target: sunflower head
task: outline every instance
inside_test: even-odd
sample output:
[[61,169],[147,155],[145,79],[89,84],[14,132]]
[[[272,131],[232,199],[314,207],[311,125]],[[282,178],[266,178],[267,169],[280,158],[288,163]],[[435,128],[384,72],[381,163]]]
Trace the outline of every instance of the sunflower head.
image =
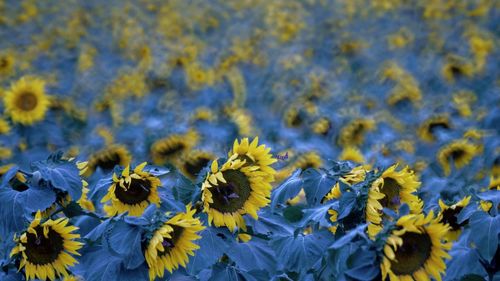
[[350,161],[355,163],[360,164],[364,163],[365,161],[364,157],[362,153],[357,147],[352,146],[348,146],[344,148],[339,156],[339,160],[344,161]]
[[468,221],[465,221],[461,223],[458,223],[458,216],[461,211],[469,204],[471,197],[467,196],[458,202],[454,204],[450,205],[445,204],[440,198],[439,201],[439,205],[441,210],[438,216],[441,218],[440,223],[445,224],[449,226],[449,230],[445,238],[449,241],[456,241],[461,233],[461,230],[463,226],[467,225]]
[[256,137],[250,142],[248,138],[243,138],[240,143],[237,139],[233,142],[233,147],[227,156],[231,157],[233,154],[237,154],[238,160],[245,160],[245,166],[249,166],[251,165],[258,166],[261,171],[267,174],[266,179],[271,182],[274,181],[274,176],[277,172],[270,166],[277,161],[270,152],[271,149],[265,146],[264,144],[258,145],[258,137]]
[[364,138],[366,133],[375,129],[375,121],[371,119],[366,119],[360,118],[362,119],[356,119],[352,121],[342,128],[340,132],[338,141],[341,146],[356,146],[360,145],[364,142]]
[[435,134],[437,130],[448,130],[452,128],[449,118],[445,115],[439,115],[430,118],[423,122],[420,126],[418,130],[418,134],[421,139],[428,142],[432,142],[435,141]]
[[13,122],[22,124],[23,125],[31,125],[44,119],[46,113],[49,107],[50,102],[45,93],[45,81],[37,78],[29,77],[25,76],[11,85],[10,90],[4,95],[5,112],[10,116]]
[[451,171],[451,163],[458,169],[459,169],[465,166],[476,156],[480,153],[480,148],[476,145],[465,140],[456,140],[445,146],[440,149],[437,156],[438,161],[443,170],[445,175],[449,175]]
[[155,204],[159,207],[160,201],[157,188],[161,185],[160,179],[143,170],[147,163],[145,162],[133,168],[135,169],[131,173],[130,166],[126,166],[119,177],[115,174],[113,174],[113,184],[109,187],[108,192],[102,199],[100,203],[108,203],[104,205],[104,211],[110,216],[127,212],[131,216],[140,216],[150,204]]
[[473,76],[475,70],[473,64],[469,61],[464,58],[459,56],[452,55],[447,57],[446,61],[443,65],[441,71],[442,75],[448,82],[452,83],[456,80],[465,77],[469,78]]
[[402,203],[408,204],[411,212],[417,214],[421,212],[423,207],[423,203],[414,193],[420,188],[420,184],[413,172],[407,167],[398,171],[396,163],[384,171],[378,179],[374,181],[369,191],[366,212],[366,218],[368,223],[368,232],[370,237],[374,238],[382,228],[382,221],[385,218],[382,211],[384,207],[390,209],[397,211]]
[[315,134],[322,135],[326,136],[328,134],[332,127],[330,120],[324,117],[319,119],[312,124],[312,129]]
[[226,226],[233,232],[237,226],[240,228],[247,229],[242,215],[248,214],[255,219],[258,219],[257,211],[268,204],[272,186],[265,179],[266,173],[260,171],[258,166],[246,166],[246,161],[238,159],[238,154],[234,154],[220,167],[215,159],[211,165],[211,170],[207,175],[205,182],[202,185],[202,199],[204,206],[204,210],[208,215],[208,222],[217,226]]
[[183,171],[185,175],[192,179],[196,179],[199,174],[202,170],[205,167],[213,160],[215,159],[215,156],[211,153],[199,150],[193,150],[187,154],[184,161],[181,166],[181,170]]
[[7,76],[11,75],[14,71],[15,57],[12,53],[7,53],[9,52],[1,54],[0,55],[0,76]]
[[194,256],[194,251],[200,247],[193,242],[201,238],[197,233],[201,231],[205,228],[198,218],[194,218],[195,211],[188,205],[185,213],[179,213],[170,219],[154,232],[152,236],[147,242],[144,253],[149,269],[149,273],[150,281],[153,281],[157,276],[163,278],[165,270],[171,272],[181,266],[185,267],[189,259],[188,255]]
[[79,228],[68,225],[69,220],[66,218],[60,218],[56,220],[47,220],[43,222],[41,213],[37,212],[34,219],[31,223],[26,232],[22,233],[20,237],[15,237],[16,246],[11,251],[11,256],[17,256],[20,260],[19,269],[24,268],[26,279],[31,280],[38,278],[42,280],[54,280],[62,276],[67,277],[69,275],[67,271],[68,267],[75,265],[77,262],[71,254],[75,255],[79,255],[78,250],[82,247],[82,243],[74,240],[80,238],[79,234],[73,232]]
[[180,156],[190,151],[193,146],[195,146],[198,141],[199,137],[197,132],[193,131],[189,131],[189,132],[183,135],[175,134],[165,138],[158,140],[152,144],[151,149],[151,154],[153,163],[157,165],[161,165],[169,162],[177,164],[178,160]]
[[83,175],[86,176],[90,176],[98,167],[105,172],[109,172],[113,170],[115,166],[125,166],[129,164],[131,160],[131,156],[130,153],[124,145],[111,145],[107,147],[92,154],[89,159],[87,166]]
[[447,252],[451,247],[451,243],[444,243],[443,240],[448,231],[448,226],[439,223],[439,218],[435,218],[432,212],[425,216],[423,214],[415,215],[411,214],[403,216],[397,221],[395,229],[393,229],[386,241],[384,248],[384,253],[381,264],[382,280],[386,280],[387,276],[393,281],[408,280],[429,280],[434,277],[437,280],[441,280],[441,274],[445,272],[446,266],[444,260],[451,258]]

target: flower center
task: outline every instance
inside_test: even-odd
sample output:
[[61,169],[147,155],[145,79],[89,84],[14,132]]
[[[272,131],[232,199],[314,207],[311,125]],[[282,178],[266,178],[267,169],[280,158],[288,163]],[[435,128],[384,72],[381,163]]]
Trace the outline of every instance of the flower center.
[[23,92],[17,99],[17,104],[16,102],[17,107],[24,111],[30,111],[32,110],[37,106],[38,102],[37,98],[33,93],[29,92]]
[[380,204],[381,203],[383,207],[389,208],[393,210],[397,210],[400,205],[400,199],[399,192],[401,188],[399,184],[395,179],[391,178],[387,177],[389,178],[384,178],[384,183],[381,189],[381,191],[385,196],[385,197],[381,199]]
[[456,161],[457,160],[461,159],[466,154],[464,150],[460,149],[456,149],[451,152],[451,155],[452,159]]
[[395,259],[398,261],[391,261],[391,270],[397,275],[408,275],[413,273],[422,268],[431,255],[432,247],[432,240],[426,232],[420,234],[418,233],[408,232],[401,236],[403,243],[395,252]]
[[202,169],[207,166],[207,165],[210,161],[210,159],[203,157],[198,157],[193,161],[189,161],[185,163],[185,169],[189,174],[190,175],[194,177],[197,176]]
[[7,67],[9,63],[7,59],[5,57],[1,57],[3,58],[0,58],[0,68],[5,68]]
[[219,183],[216,187],[211,188],[210,192],[212,193],[213,201],[209,206],[223,213],[230,213],[235,212],[243,207],[245,203],[248,199],[250,195],[251,190],[250,183],[248,179],[245,174],[240,171],[236,170],[227,170],[222,173],[227,183]]
[[38,235],[31,233],[27,233],[27,243],[23,245],[26,247],[25,253],[28,261],[36,265],[42,265],[54,262],[58,257],[60,253],[64,250],[64,240],[60,234],[49,227],[48,237],[44,237],[43,227],[39,225],[40,226],[35,227],[35,230]]
[[164,157],[170,157],[185,149],[185,145],[182,143],[176,143],[174,144],[169,146],[165,149],[160,151],[159,154],[163,156]]
[[121,158],[119,154],[112,152],[114,153],[111,153],[105,157],[100,157],[96,162],[95,166],[100,168],[104,171],[108,171],[112,170],[115,166],[120,164],[121,162]]
[[436,131],[441,130],[449,129],[449,125],[447,123],[443,122],[434,122],[429,125],[428,130],[431,134],[434,134]]
[[460,213],[463,208],[458,206],[454,209],[449,208],[445,210],[442,212],[443,217],[441,221],[441,222],[447,224],[451,227],[451,229],[455,231],[460,229],[460,228],[468,223],[468,220],[465,221],[459,224],[456,216]]
[[184,228],[180,226],[174,225],[169,225],[173,228],[173,232],[170,232],[171,238],[166,238],[164,237],[162,244],[164,248],[164,251],[159,251],[158,256],[163,256],[169,254],[171,250],[175,247],[176,243],[180,238],[184,231]]
[[126,204],[131,205],[137,204],[143,201],[147,200],[151,192],[151,185],[150,181],[143,179],[136,179],[132,178],[130,184],[126,190],[120,186],[115,187],[115,195],[121,202]]

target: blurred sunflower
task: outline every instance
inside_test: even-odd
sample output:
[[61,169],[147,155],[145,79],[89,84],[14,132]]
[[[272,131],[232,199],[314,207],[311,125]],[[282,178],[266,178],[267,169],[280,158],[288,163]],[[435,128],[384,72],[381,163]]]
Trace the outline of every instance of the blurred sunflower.
[[276,172],[270,165],[278,161],[269,153],[271,149],[262,144],[258,146],[258,137],[256,136],[250,144],[248,138],[243,138],[240,143],[237,139],[234,141],[233,146],[228,155],[230,158],[233,154],[237,154],[238,159],[246,161],[244,166],[249,166],[251,165],[258,166],[260,171],[264,172],[266,174],[265,178],[270,182],[274,181],[274,176]]
[[151,156],[154,164],[161,165],[169,162],[177,164],[179,157],[189,151],[198,141],[199,137],[197,131],[192,130],[183,135],[178,134],[174,134],[162,139],[158,140],[152,144],[151,149]]
[[373,182],[368,195],[368,200],[366,210],[366,216],[368,223],[368,233],[371,238],[373,238],[383,229],[382,222],[384,216],[382,210],[384,207],[396,211],[402,203],[406,203],[409,207],[411,212],[417,214],[421,212],[423,207],[423,202],[414,194],[420,187],[420,183],[414,173],[407,167],[399,171],[395,171],[398,165],[395,164],[384,171],[378,179]]
[[15,57],[12,53],[6,52],[7,53],[0,54],[0,76],[2,77],[6,77],[10,75],[14,72]]
[[238,155],[234,154],[219,168],[217,161],[215,159],[211,165],[211,172],[208,173],[205,181],[202,186],[202,200],[204,204],[204,210],[208,215],[208,221],[211,225],[213,220],[214,226],[226,226],[233,232],[236,227],[247,229],[242,215],[247,214],[258,220],[257,211],[268,204],[272,187],[264,178],[267,174],[259,170],[259,166],[246,166],[246,161],[238,159]]
[[131,160],[131,156],[130,153],[124,145],[119,145],[115,144],[109,146],[94,153],[90,157],[88,162],[88,166],[85,172],[84,171],[84,176],[90,176],[98,167],[105,172],[109,172],[116,166],[125,166],[129,164]]
[[110,201],[111,205],[107,204],[103,207],[108,216],[112,216],[126,212],[131,216],[140,216],[150,204],[156,204],[158,207],[160,203],[160,199],[157,188],[161,185],[160,179],[143,170],[147,163],[145,162],[135,167],[132,173],[130,173],[130,166],[126,166],[119,178],[113,173],[113,184],[109,187],[108,192],[102,199],[100,203],[106,203]]
[[299,168],[303,170],[310,168],[320,168],[323,162],[320,155],[316,151],[311,151],[300,155],[291,163],[284,168],[278,171],[276,175],[276,179],[278,182],[281,181],[290,175],[293,171]]
[[418,134],[421,139],[428,142],[432,142],[435,141],[435,136],[436,130],[448,130],[452,128],[451,123],[448,116],[444,115],[438,115],[430,118],[424,121],[420,126],[418,130]]
[[454,55],[450,55],[446,58],[446,62],[443,65],[441,71],[442,76],[450,83],[456,82],[454,81],[463,77],[467,77],[469,78],[473,76],[475,71],[475,67],[474,67],[473,63],[462,57]]
[[344,161],[349,161],[353,162],[357,164],[361,164],[365,163],[365,160],[363,155],[361,151],[356,147],[350,146],[346,146],[342,151],[338,158],[339,160]]
[[200,247],[193,242],[201,238],[197,233],[201,231],[205,228],[198,218],[194,218],[195,211],[188,205],[185,213],[179,213],[170,219],[158,229],[154,233],[152,237],[147,243],[147,247],[144,254],[149,268],[149,279],[152,281],[157,277],[163,278],[165,269],[171,272],[181,266],[185,267],[189,259],[188,255],[194,256],[194,251]]
[[322,135],[326,136],[328,134],[332,127],[330,120],[324,117],[323,117],[319,119],[312,124],[312,130],[315,134]]
[[440,223],[448,225],[450,229],[449,230],[445,238],[449,241],[456,241],[461,233],[461,228],[469,222],[465,221],[459,224],[457,219],[459,214],[462,210],[464,208],[470,203],[471,196],[467,196],[458,202],[452,205],[448,205],[444,203],[440,198],[439,201],[439,205],[441,210],[438,216],[441,218]]
[[438,218],[434,218],[434,214],[431,211],[426,218],[423,214],[415,215],[410,214],[402,217],[396,223],[396,227],[386,241],[384,248],[384,254],[381,265],[382,276],[382,280],[386,280],[388,274],[390,281],[411,280],[415,280],[422,281],[431,279],[430,275],[437,280],[441,280],[441,274],[445,272],[446,266],[444,260],[451,258],[447,252],[452,247],[451,243],[443,243],[442,241],[448,231],[448,227],[440,223]]
[[375,121],[370,119],[366,119],[360,118],[361,119],[356,119],[352,121],[346,125],[342,128],[339,134],[338,143],[342,146],[356,146],[361,145],[364,141],[364,137],[367,132],[373,130],[375,127]]
[[438,152],[437,159],[445,174],[445,175],[449,175],[451,171],[451,162],[458,169],[459,169],[465,166],[475,157],[481,152],[478,146],[463,139],[459,139],[461,140],[456,140],[442,147]]
[[29,77],[25,76],[12,84],[10,90],[6,92],[4,97],[5,111],[11,118],[13,122],[25,125],[31,125],[44,119],[46,113],[49,107],[50,102],[45,93],[45,81],[37,78]]
[[205,151],[197,150],[193,150],[187,154],[181,166],[181,169],[185,175],[192,179],[196,179],[196,178],[202,170],[205,167],[213,160],[215,159],[215,156],[211,153]]
[[25,268],[25,273],[26,279],[31,280],[38,278],[44,280],[48,279],[53,280],[62,276],[68,277],[67,268],[74,265],[78,262],[69,254],[79,255],[78,251],[84,244],[75,240],[81,236],[73,232],[79,228],[68,225],[69,220],[66,218],[60,218],[54,221],[48,220],[42,223],[42,216],[40,212],[37,212],[34,219],[26,231],[19,238],[15,237],[16,245],[12,250],[10,256],[19,255],[20,260],[19,269]]
[[0,135],[5,135],[9,133],[11,129],[10,125],[9,124],[6,120],[0,118]]

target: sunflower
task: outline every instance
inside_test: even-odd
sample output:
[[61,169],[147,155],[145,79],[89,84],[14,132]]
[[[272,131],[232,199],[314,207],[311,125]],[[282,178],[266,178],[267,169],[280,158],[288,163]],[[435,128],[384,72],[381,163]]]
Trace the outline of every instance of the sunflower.
[[189,259],[188,255],[194,256],[194,251],[200,247],[192,242],[202,238],[197,233],[201,231],[205,228],[198,218],[194,218],[195,210],[191,210],[190,206],[188,205],[185,213],[179,213],[170,219],[158,229],[154,233],[152,237],[147,243],[147,247],[144,254],[149,268],[149,273],[150,281],[154,280],[157,276],[161,278],[164,276],[165,269],[171,272],[181,266],[185,267]]
[[266,148],[264,144],[258,145],[258,137],[255,137],[251,143],[250,143],[248,138],[243,138],[240,143],[237,139],[234,141],[232,150],[228,154],[229,157],[234,154],[237,154],[238,159],[246,161],[246,166],[253,165],[258,166],[260,171],[266,173],[266,179],[270,182],[274,181],[274,176],[276,172],[270,165],[278,161],[269,153],[271,148]]
[[284,119],[286,126],[291,128],[295,128],[299,127],[304,124],[306,117],[306,115],[304,111],[299,109],[295,106],[293,106],[286,110],[284,114]]
[[446,58],[446,62],[443,65],[441,69],[441,74],[448,82],[453,83],[457,79],[464,77],[470,78],[474,75],[475,69],[474,65],[469,61],[462,57],[454,55],[451,55]]
[[332,127],[331,121],[324,117],[323,117],[319,119],[312,124],[312,129],[315,134],[322,135],[326,136],[331,129]]
[[151,156],[154,164],[159,165],[164,164],[168,162],[177,163],[180,156],[191,150],[190,149],[198,142],[199,137],[197,132],[193,131],[189,131],[189,132],[183,135],[179,134],[174,134],[162,139],[158,140],[152,144],[151,149]]
[[277,182],[281,181],[287,177],[293,172],[297,169],[305,170],[309,168],[319,168],[322,164],[322,160],[320,155],[316,151],[311,151],[298,156],[294,161],[294,162],[288,165],[284,168],[277,172],[276,176]]
[[12,84],[10,90],[6,92],[4,97],[5,111],[11,118],[13,122],[22,124],[23,125],[31,125],[44,119],[50,103],[49,99],[45,93],[45,81],[37,78],[29,77],[24,77]]
[[4,77],[8,76],[14,72],[15,56],[11,53],[7,52],[7,53],[0,54],[0,76]]
[[444,115],[437,115],[439,116],[434,116],[424,121],[420,126],[418,130],[418,134],[421,139],[428,142],[432,142],[435,141],[435,135],[434,135],[436,130],[443,129],[448,130],[452,128],[450,121],[448,116]]
[[207,166],[208,163],[215,159],[215,156],[211,153],[199,150],[193,150],[187,154],[181,166],[181,169],[185,175],[192,179],[196,179],[196,178],[203,168]]
[[454,165],[458,170],[459,169],[467,165],[473,158],[479,154],[480,150],[478,146],[465,140],[462,139],[454,141],[443,147],[439,151],[437,157],[439,163],[444,171],[445,175],[449,175],[451,171],[451,161]]
[[439,205],[441,209],[439,215],[441,219],[440,223],[448,225],[450,229],[447,234],[445,238],[449,241],[453,241],[457,240],[461,232],[462,227],[468,223],[467,221],[461,222],[463,223],[458,223],[457,219],[458,215],[462,210],[464,208],[469,204],[471,197],[467,196],[458,202],[454,204],[449,206],[439,199]]
[[452,244],[442,242],[448,231],[448,226],[439,223],[439,218],[434,218],[433,212],[430,212],[427,217],[422,214],[415,215],[411,214],[401,217],[396,224],[397,228],[393,230],[387,239],[384,248],[384,253],[381,264],[382,280],[386,280],[388,275],[391,281],[410,280],[425,281],[430,280],[431,276],[436,280],[441,280],[441,274],[445,272],[446,266],[444,260],[451,258],[447,251],[451,249]]
[[[339,180],[348,185],[356,184],[364,180],[366,175],[366,171],[363,166],[357,166],[348,173],[339,178]],[[339,199],[342,195],[338,181],[331,189],[329,193],[321,200],[324,202],[335,199]],[[327,211],[330,216],[330,221],[335,224],[337,221],[338,214],[336,210],[331,209]],[[339,226],[335,225],[328,228],[334,234]]]
[[257,211],[268,204],[272,187],[269,182],[265,180],[266,173],[259,170],[259,166],[246,166],[246,160],[242,160],[238,159],[238,154],[234,154],[224,163],[220,169],[216,160],[211,163],[211,172],[208,173],[205,181],[202,185],[202,200],[204,204],[204,212],[208,213],[208,222],[218,227],[222,226],[226,226],[233,232],[237,226],[240,228],[247,229],[242,215],[247,214],[258,220]]
[[102,199],[101,204],[110,201],[111,205],[107,204],[103,207],[108,216],[112,216],[126,212],[131,216],[140,216],[149,205],[150,204],[155,204],[159,207],[160,201],[157,189],[161,184],[160,179],[143,170],[147,163],[145,162],[135,167],[132,173],[130,173],[130,166],[126,166],[119,178],[113,173],[113,184],[109,187],[108,192]]
[[383,208],[387,208],[396,211],[402,203],[406,203],[409,207],[412,213],[419,213],[422,211],[423,205],[422,201],[414,194],[419,188],[421,183],[417,179],[413,171],[406,167],[400,171],[396,171],[398,164],[395,164],[384,171],[378,179],[373,182],[368,194],[368,198],[366,210],[366,217],[368,224],[368,233],[371,238],[373,238],[382,230]]
[[98,167],[105,172],[108,172],[114,169],[115,166],[125,166],[129,164],[131,160],[131,156],[130,153],[124,145],[119,145],[115,144],[107,147],[92,154],[89,159],[87,168],[83,175],[89,177]]
[[9,133],[11,129],[10,125],[9,124],[6,120],[0,118],[0,135],[5,135]]
[[350,161],[355,163],[360,164],[364,163],[365,161],[364,157],[361,151],[356,147],[350,146],[346,146],[342,151],[338,158],[342,161]]
[[74,265],[78,262],[69,254],[79,255],[78,250],[82,247],[83,243],[76,241],[81,236],[73,232],[79,228],[68,225],[69,220],[66,218],[60,218],[56,220],[47,220],[42,223],[42,216],[39,210],[25,233],[22,233],[20,237],[15,237],[16,245],[11,251],[10,256],[18,255],[20,260],[19,269],[25,268],[25,273],[26,279],[31,280],[38,278],[42,280],[54,280],[62,276],[68,277],[67,268]]
[[338,143],[342,146],[356,146],[361,145],[364,141],[364,137],[367,132],[373,130],[375,127],[375,121],[370,119],[366,119],[360,118],[361,119],[356,119],[352,121],[342,128],[339,135]]

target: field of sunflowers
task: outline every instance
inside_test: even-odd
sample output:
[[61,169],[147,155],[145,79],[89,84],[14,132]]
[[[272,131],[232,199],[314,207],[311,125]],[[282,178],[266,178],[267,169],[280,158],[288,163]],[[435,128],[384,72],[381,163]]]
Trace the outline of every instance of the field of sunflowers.
[[337,280],[342,281],[500,281],[500,36],[500,0],[84,0],[0,0],[0,281],[162,281],[261,281]]

